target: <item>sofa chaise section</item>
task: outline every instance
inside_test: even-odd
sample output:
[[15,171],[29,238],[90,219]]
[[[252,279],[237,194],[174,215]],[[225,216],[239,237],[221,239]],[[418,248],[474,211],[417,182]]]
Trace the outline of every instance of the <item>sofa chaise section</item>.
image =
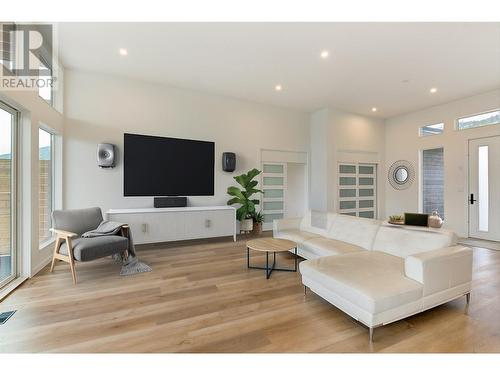
[[375,220],[345,216],[331,213],[327,214],[326,228],[316,228],[311,225],[311,211],[304,218],[280,220],[274,221],[274,236],[280,238],[293,232],[300,240],[298,244],[299,255],[307,259],[299,265],[303,284],[317,294],[368,327],[370,331],[370,341],[375,327],[396,321],[465,295],[469,303],[472,274],[472,249],[455,244],[457,237],[452,231],[421,228],[391,226]]

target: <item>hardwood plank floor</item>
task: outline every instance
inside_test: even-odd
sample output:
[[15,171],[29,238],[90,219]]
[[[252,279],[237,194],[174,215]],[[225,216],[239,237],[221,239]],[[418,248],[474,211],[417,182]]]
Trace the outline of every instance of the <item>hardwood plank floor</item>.
[[[0,352],[500,352],[500,252],[474,247],[474,275],[471,305],[465,314],[465,297],[404,320],[376,329],[374,342],[369,344],[367,329],[310,291],[305,298],[299,273],[274,272],[268,281],[264,276],[264,271],[246,269],[245,240],[235,242],[225,239],[146,247],[139,250],[140,259],[152,266],[154,272],[125,277],[119,277],[120,266],[107,259],[77,264],[78,286],[72,286],[68,264],[58,263],[53,274],[46,268],[0,303],[0,311],[19,310],[8,322],[0,327]],[[293,255],[285,254],[278,259],[285,266],[293,266]],[[255,252],[252,262],[264,261],[264,255]]]

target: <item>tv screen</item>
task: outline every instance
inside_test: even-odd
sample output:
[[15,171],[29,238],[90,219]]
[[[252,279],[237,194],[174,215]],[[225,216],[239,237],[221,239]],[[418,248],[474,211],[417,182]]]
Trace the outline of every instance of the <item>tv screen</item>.
[[124,196],[203,196],[214,195],[214,158],[215,146],[214,142],[160,137],[125,133],[124,138]]

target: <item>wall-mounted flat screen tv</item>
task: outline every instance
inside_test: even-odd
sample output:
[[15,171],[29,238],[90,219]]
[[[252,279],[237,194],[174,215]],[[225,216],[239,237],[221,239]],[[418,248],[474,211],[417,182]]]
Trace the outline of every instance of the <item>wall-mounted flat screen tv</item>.
[[213,142],[142,135],[124,133],[124,196],[207,196],[214,195],[214,163],[215,143]]

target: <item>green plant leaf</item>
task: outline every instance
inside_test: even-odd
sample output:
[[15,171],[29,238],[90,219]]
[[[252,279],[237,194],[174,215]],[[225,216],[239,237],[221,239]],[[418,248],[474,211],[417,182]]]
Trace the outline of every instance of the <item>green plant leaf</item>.
[[258,170],[254,168],[255,169],[250,170],[247,174],[248,179],[249,181],[251,180],[261,173],[262,172]]
[[242,192],[239,188],[232,186],[230,187],[228,187],[227,192],[228,194],[244,200],[247,198]]
[[247,176],[248,175],[243,174],[235,177],[234,178],[242,187],[246,189],[247,183],[248,185],[249,180]]
[[227,205],[240,204],[244,204],[244,201],[242,199],[235,197],[227,201]]

